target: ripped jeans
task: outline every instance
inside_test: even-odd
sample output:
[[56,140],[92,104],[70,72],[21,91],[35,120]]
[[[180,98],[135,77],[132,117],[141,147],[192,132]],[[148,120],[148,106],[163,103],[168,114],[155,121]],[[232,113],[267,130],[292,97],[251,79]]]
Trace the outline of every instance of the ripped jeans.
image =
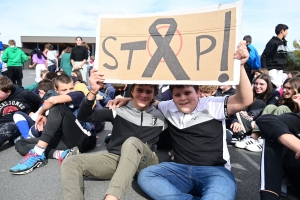
[[0,124],[0,146],[2,145],[8,140],[12,139],[12,140],[21,135],[20,134],[20,133],[17,127],[13,121],[12,122],[8,122],[6,123]]

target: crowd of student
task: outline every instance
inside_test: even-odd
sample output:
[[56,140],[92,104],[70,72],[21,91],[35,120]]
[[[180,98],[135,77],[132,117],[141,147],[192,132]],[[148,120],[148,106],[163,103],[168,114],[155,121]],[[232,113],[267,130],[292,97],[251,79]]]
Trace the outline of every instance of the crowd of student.
[[[234,57],[241,60],[240,75],[240,83],[236,86],[223,85],[219,86],[165,85],[133,84],[106,84],[104,76],[94,68],[87,44],[83,42],[81,37],[76,37],[76,46],[72,48],[68,47],[60,57],[56,55],[51,44],[46,44],[43,53],[38,48],[33,51],[31,68],[36,67],[36,76],[34,85],[22,87],[21,65],[26,59],[16,46],[13,40],[9,40],[9,47],[3,52],[2,61],[7,64],[7,76],[0,76],[0,146],[7,141],[15,143],[16,151],[25,157],[9,170],[13,174],[26,174],[47,164],[47,158],[58,159],[61,163],[62,188],[64,199],[84,199],[84,176],[106,180],[111,179],[109,187],[106,192],[105,199],[122,199],[134,176],[138,173],[138,184],[146,194],[155,199],[235,199],[237,189],[235,180],[231,171],[230,160],[227,144],[234,143],[236,147],[258,152],[262,150],[261,175],[261,199],[277,199],[286,191],[281,189],[283,177],[287,177],[297,194],[300,190],[299,134],[300,73],[291,72],[285,77],[282,71],[286,61],[286,45],[287,25],[279,24],[275,30],[277,37],[271,39],[260,59],[251,42],[251,36],[244,36],[245,42],[240,43]],[[106,140],[108,153],[83,154],[96,146],[97,133],[104,129],[105,121],[113,124],[112,132]],[[160,137],[172,144],[169,154],[172,161],[160,163],[156,154],[157,146]],[[9,74],[15,74],[15,69],[19,75],[14,78]]]

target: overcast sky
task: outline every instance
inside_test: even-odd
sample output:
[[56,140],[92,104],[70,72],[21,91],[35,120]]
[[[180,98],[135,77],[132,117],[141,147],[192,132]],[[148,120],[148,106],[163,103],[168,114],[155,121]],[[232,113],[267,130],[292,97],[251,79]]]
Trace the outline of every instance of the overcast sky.
[[[28,1],[20,0],[11,0],[7,1],[1,0],[0,5],[1,10],[0,15],[0,41],[6,44],[9,39],[14,39],[19,47],[21,45],[20,36],[73,36],[92,37],[96,36],[96,27],[99,14],[134,14],[185,10],[209,6],[234,2],[229,0],[104,0],[64,0],[60,1],[56,0],[32,0]],[[275,26],[280,23],[285,24],[289,26],[289,33],[287,37],[289,50],[293,50],[293,40],[300,40],[300,31],[299,18],[300,0],[245,0],[243,4],[242,29],[241,40],[244,35],[251,35],[253,40],[252,44],[256,47],[260,55],[266,44],[275,33]]]

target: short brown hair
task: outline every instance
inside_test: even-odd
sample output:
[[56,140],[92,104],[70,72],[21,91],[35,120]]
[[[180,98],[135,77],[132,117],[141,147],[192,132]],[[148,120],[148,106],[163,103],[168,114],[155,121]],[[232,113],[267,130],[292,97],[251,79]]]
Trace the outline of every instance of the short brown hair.
[[71,53],[72,52],[72,48],[71,47],[67,47],[64,51],[66,53]]
[[49,44],[46,44],[44,48],[44,49],[53,50],[53,45]]
[[45,79],[47,79],[53,81],[58,75],[54,72],[49,72],[45,75]]
[[12,46],[12,45],[15,46],[16,44],[15,40],[11,39],[8,41],[8,44]]
[[217,91],[218,87],[217,85],[200,85],[199,88],[200,92],[207,93],[211,93],[212,94]]
[[14,89],[13,88],[13,83],[8,77],[4,76],[0,76],[0,90],[6,93],[10,90]]
[[170,85],[169,88],[170,92],[173,94],[174,87],[175,88],[185,88],[183,87],[188,86],[189,87],[190,86],[194,88],[196,93],[198,92],[199,88],[199,86],[197,85]]
[[51,80],[47,79],[45,79],[41,80],[38,84],[37,89],[39,90],[43,90],[45,93],[50,90],[54,90],[55,89],[54,86],[53,82]]
[[62,75],[57,76],[54,81],[54,84],[57,89],[58,87],[58,83],[69,84],[71,82],[73,82],[72,78],[69,76],[65,74],[60,74]]
[[126,86],[126,84],[118,83],[112,83],[112,87],[117,90],[120,89],[124,89]]
[[130,87],[130,94],[132,98],[131,92],[133,92],[135,86],[149,86],[153,88],[154,90],[154,96],[156,96],[158,94],[159,86],[155,84],[132,84]]

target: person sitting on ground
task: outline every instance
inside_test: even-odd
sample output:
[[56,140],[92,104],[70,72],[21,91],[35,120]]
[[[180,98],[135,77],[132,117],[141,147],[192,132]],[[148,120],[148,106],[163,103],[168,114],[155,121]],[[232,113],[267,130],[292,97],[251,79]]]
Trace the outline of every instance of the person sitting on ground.
[[41,100],[39,96],[29,91],[15,85],[12,82],[8,77],[4,76],[0,76],[0,146],[4,144],[8,140],[12,142],[21,135],[18,129],[13,120],[13,114],[18,111],[21,111],[27,114],[31,112],[35,112],[38,110]]
[[[34,125],[38,114],[39,110],[36,113],[32,112],[27,115],[27,114],[21,111],[18,111],[13,114],[13,119],[19,130],[21,134],[20,139],[22,138],[24,139],[38,137],[41,135],[41,132],[36,129]],[[51,96],[59,95],[55,92],[55,90],[53,82],[47,79],[46,79],[39,81],[37,88],[39,92],[39,95],[41,99],[41,107],[43,104],[43,102]],[[42,107],[38,108],[41,109],[41,108]]]
[[228,95],[230,96],[236,93],[236,90],[231,86],[233,85],[220,85],[217,90],[215,94],[213,95],[216,96],[224,96]]
[[169,89],[169,85],[165,84],[161,84],[163,85],[160,85],[158,93],[155,98],[156,100],[161,101],[171,100],[172,99],[172,95]]
[[[294,190],[297,199],[300,199],[300,139],[299,135],[300,129],[300,122],[299,124],[300,113],[284,113],[278,116],[271,114],[262,115],[255,121],[264,139],[264,146],[261,159],[261,173],[260,196],[260,200],[276,200],[280,199],[283,171],[289,180]],[[295,94],[292,98],[295,103],[300,107],[300,94]]]
[[287,78],[299,77],[300,76],[300,72],[298,71],[292,71],[287,74]]
[[[36,168],[41,167],[47,164],[47,158],[54,158],[62,160],[71,155],[77,154],[80,152],[85,152],[95,147],[96,143],[96,135],[85,129],[83,127],[78,120],[75,115],[84,97],[83,92],[74,91],[74,85],[71,77],[64,75],[60,75],[55,79],[54,83],[58,96],[54,96],[47,99],[42,107],[36,120],[35,125],[38,130],[43,132],[39,138],[22,139],[16,142],[16,149],[21,155],[25,155],[21,161],[15,166],[10,169],[11,174],[28,174]],[[49,114],[45,118],[45,112],[49,109]]]
[[155,153],[159,134],[165,128],[165,119],[161,112],[156,109],[152,104],[154,97],[158,91],[158,85],[138,84],[133,84],[130,89],[131,93],[133,99],[125,106],[120,107],[115,110],[110,110],[105,108],[101,109],[93,110],[92,106],[98,92],[99,86],[98,82],[103,82],[104,80],[96,69],[92,69],[90,79],[91,90],[82,103],[79,110],[78,117],[80,120],[93,122],[105,120],[113,123],[112,134],[111,139],[107,146],[108,153],[83,154],[74,156],[67,159],[62,163],[61,174],[63,195],[65,199],[83,199],[84,191],[83,176],[91,177],[104,180],[111,179],[109,187],[105,194],[105,199],[122,199],[133,179],[134,175],[147,166],[158,163],[158,158]]
[[[297,78],[288,79],[284,82],[283,87],[283,96],[276,105],[270,104],[265,107],[262,113],[262,115],[266,114],[270,114],[279,115],[283,113],[287,113],[292,112],[296,113],[299,112],[299,108],[297,104],[293,101],[293,96],[299,93],[300,89],[300,77],[295,77]],[[246,130],[246,132],[252,131],[251,136],[247,142],[248,143],[246,147],[245,147],[247,150],[257,152],[262,151],[263,145],[262,141],[258,139],[261,135],[259,130],[255,123],[255,121],[252,116],[250,116],[245,112],[240,112],[239,115],[239,124],[240,122],[242,128]]]
[[[46,71],[43,79],[47,79],[53,81],[54,81],[54,80],[58,75],[54,72],[49,72],[49,70],[46,74]],[[37,88],[36,86],[35,88],[33,88],[32,92],[38,95],[39,93],[38,89]]]
[[[197,90],[198,86],[186,85],[175,85],[169,86],[173,96],[173,101],[163,101],[158,103],[158,107],[166,117],[175,153],[174,162],[164,162],[157,165],[150,166],[142,170],[138,177],[138,183],[142,190],[153,199],[157,199],[161,200],[168,199],[192,199],[194,195],[190,193],[192,192],[204,199],[235,199],[236,193],[236,185],[234,177],[230,170],[229,155],[225,139],[225,119],[226,117],[242,110],[252,102],[253,94],[248,92],[252,89],[243,65],[247,60],[249,56],[246,46],[245,40],[238,45],[238,49],[235,54],[235,58],[241,59],[240,76],[240,83],[236,88],[236,94],[231,96],[221,97],[216,97],[198,98]],[[116,99],[115,102],[121,101],[125,99]]]
[[[92,132],[92,131],[99,132],[103,130],[105,126],[105,122],[104,121],[98,122],[81,122],[80,120],[81,125],[86,129]],[[74,91],[79,91],[83,92],[85,96],[89,93],[89,90],[86,84],[82,83],[82,79],[81,81],[78,77],[72,76],[70,77],[72,78],[74,85]],[[102,99],[100,95],[98,94],[97,93],[96,100],[94,105],[94,109],[101,109],[102,107],[100,103],[98,102],[101,98]],[[77,112],[76,115],[77,117]]]
[[[28,86],[25,86],[24,89],[32,91],[38,86],[38,82],[36,82]],[[47,70],[42,70],[40,73],[40,80],[43,80],[48,72],[50,71]]]
[[87,85],[85,81],[83,81],[83,79],[80,69],[74,69],[71,74],[71,76],[73,76],[78,77],[81,81],[83,83]]
[[105,107],[108,101],[114,99],[115,97],[115,88],[109,83],[98,83],[100,84],[100,88],[99,92],[103,98],[100,100],[99,101],[102,107]]
[[[258,76],[257,76],[255,80],[253,91],[254,99],[253,98],[253,103],[245,110],[248,114],[248,115],[253,117],[253,120],[257,119],[261,114],[263,110],[267,105],[271,104],[275,105],[278,103],[280,96],[279,92],[275,90],[271,81],[270,77],[266,74],[262,74]],[[248,141],[252,140],[251,139],[250,134],[251,136],[251,132],[247,132],[247,130],[242,126],[241,119],[241,113],[243,112],[240,112],[236,113],[237,118],[236,122],[234,119],[232,123],[239,123],[237,124],[241,126],[242,133],[243,132],[245,137],[242,140],[235,143],[235,147],[240,148],[246,148],[248,144],[249,145],[253,143]],[[262,141],[258,140],[257,142],[261,143]]]
[[115,90],[115,95],[114,99],[117,98],[131,97],[130,96],[130,89],[131,85],[129,84],[125,84],[113,83],[112,86]]
[[200,85],[199,88],[199,96],[200,98],[205,97],[214,96],[216,94],[218,87],[219,86],[209,85]]

